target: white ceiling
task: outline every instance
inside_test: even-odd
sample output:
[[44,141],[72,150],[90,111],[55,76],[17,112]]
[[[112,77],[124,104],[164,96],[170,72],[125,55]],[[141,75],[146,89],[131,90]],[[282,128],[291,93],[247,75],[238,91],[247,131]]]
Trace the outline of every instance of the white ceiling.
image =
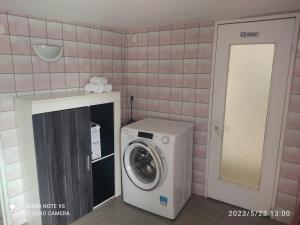
[[194,21],[205,18],[233,18],[281,12],[294,11],[300,10],[300,0],[0,0],[0,10],[15,13],[19,13],[52,19],[56,19],[65,21],[80,22],[120,28],[147,27],[152,26],[173,24],[179,22]]

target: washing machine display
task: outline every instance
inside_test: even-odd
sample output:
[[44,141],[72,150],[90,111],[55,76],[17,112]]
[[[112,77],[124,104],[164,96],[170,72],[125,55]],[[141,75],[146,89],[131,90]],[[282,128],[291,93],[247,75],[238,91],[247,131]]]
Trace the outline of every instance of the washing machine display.
[[148,143],[144,140],[135,140],[128,145],[124,152],[123,156],[123,160],[124,168],[130,180],[139,188],[143,190],[151,190],[155,188],[162,180],[164,172],[164,165],[163,158],[160,156],[161,152],[157,147],[152,144]]

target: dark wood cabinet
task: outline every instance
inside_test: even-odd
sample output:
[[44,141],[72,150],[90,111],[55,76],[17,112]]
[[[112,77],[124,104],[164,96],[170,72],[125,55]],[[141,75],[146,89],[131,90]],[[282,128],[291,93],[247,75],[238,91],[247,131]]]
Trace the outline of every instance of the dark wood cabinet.
[[[56,204],[56,208],[41,208],[47,214],[42,217],[42,225],[63,225],[68,224],[93,210],[93,206],[92,173],[89,160],[91,155],[90,116],[90,112],[89,107],[83,107],[81,108],[71,109],[33,115],[33,125],[37,168],[39,191],[41,204]],[[69,215],[63,216],[54,216],[48,211],[54,211],[63,213],[68,211]]]

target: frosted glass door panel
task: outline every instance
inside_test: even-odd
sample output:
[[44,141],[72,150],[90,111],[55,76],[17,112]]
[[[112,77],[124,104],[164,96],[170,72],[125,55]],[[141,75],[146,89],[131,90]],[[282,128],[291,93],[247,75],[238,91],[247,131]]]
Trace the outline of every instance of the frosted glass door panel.
[[260,177],[262,165],[262,161],[265,131],[267,114],[274,53],[274,44],[251,44],[247,45],[232,45],[230,51],[225,110],[222,151],[220,173],[220,179],[229,182],[257,189],[259,189]]

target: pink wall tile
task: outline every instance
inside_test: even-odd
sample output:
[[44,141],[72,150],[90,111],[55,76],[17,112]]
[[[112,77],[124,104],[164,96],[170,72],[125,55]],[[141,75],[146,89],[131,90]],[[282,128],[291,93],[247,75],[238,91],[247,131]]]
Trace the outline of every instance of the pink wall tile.
[[284,143],[287,145],[296,147],[300,147],[300,138],[299,140],[300,131],[287,129],[285,132]]
[[12,57],[11,55],[0,55],[0,73],[11,73],[13,72],[13,68]]
[[77,72],[79,71],[78,66],[79,66],[78,63],[78,58],[66,57],[65,58],[65,71],[68,72]]
[[138,86],[138,96],[139,98],[143,98],[147,99],[148,97],[148,90],[147,86]]
[[122,46],[122,35],[123,34],[119,33],[114,32],[113,35],[113,40],[112,45],[115,46]]
[[184,73],[197,73],[197,60],[195,59],[185,59],[184,62]]
[[49,63],[50,65],[50,72],[54,73],[63,72],[65,71],[65,63],[64,58],[61,58],[57,60],[57,61]]
[[213,42],[214,34],[214,27],[212,26],[210,27],[200,27],[199,36],[199,41],[201,44],[201,42],[205,43],[209,42],[207,43],[211,43]]
[[158,110],[158,100],[152,99],[148,99],[148,110],[151,111],[157,112]]
[[199,103],[201,104],[197,104],[195,108],[195,116],[200,117],[207,118],[208,116],[208,104],[203,104]]
[[195,103],[185,102],[183,102],[182,105],[182,114],[188,116],[194,116],[195,114]]
[[200,103],[204,103],[208,104],[209,103],[210,93],[208,89],[196,89],[196,102]]
[[159,73],[170,73],[171,71],[171,61],[169,60],[160,60],[159,65]]
[[148,60],[148,72],[151,73],[158,73],[159,69],[159,60]]
[[169,113],[170,107],[170,102],[167,100],[159,100],[158,105],[159,103],[159,112],[164,113]]
[[149,32],[148,35],[148,44],[149,46],[154,45],[159,45],[159,32]]
[[29,37],[15,36],[10,36],[11,44],[11,48],[12,54],[29,55],[31,55],[31,50]]
[[282,162],[280,172],[280,177],[286,178],[294,180],[299,181],[300,173],[300,165],[292,163],[286,162]]
[[159,49],[159,55],[160,59],[171,59],[171,55],[172,53],[171,49],[171,45],[166,45],[168,46],[161,46]]
[[183,88],[183,101],[188,102],[195,102],[196,95],[196,91],[195,89],[187,88]]
[[137,53],[137,55],[138,59],[139,59],[143,60],[148,58],[148,48],[146,47],[139,47]]
[[300,130],[300,113],[296,113],[290,112],[288,114],[287,124],[287,128],[292,129]]
[[19,92],[26,91],[30,91],[34,90],[33,79],[33,75],[31,74],[15,74],[16,91],[21,91]]
[[79,85],[79,74],[77,73],[66,73],[66,87],[69,88],[75,88],[79,87],[80,83]]
[[195,129],[202,131],[207,132],[208,128],[208,118],[195,117]]
[[9,15],[8,16],[9,30],[11,35],[18,35],[27,36],[29,35],[28,24],[28,19],[26,17],[22,17]]
[[158,86],[158,74],[148,74],[148,85],[151,86]]
[[176,60],[172,60],[171,63],[171,73],[174,74],[179,74],[177,73],[182,74],[184,72],[184,68],[183,63],[184,63],[183,59],[178,59]]
[[107,59],[112,59],[112,46],[102,45],[102,58]]
[[291,95],[290,99],[289,112],[300,112],[300,95]]
[[32,56],[32,63],[33,69],[33,73],[40,73],[49,72],[49,64],[43,61],[36,56]]
[[29,32],[31,37],[47,38],[46,22],[42,20],[33,19],[29,19]]
[[84,42],[89,42],[90,40],[90,32],[88,27],[85,27],[77,26],[77,41]]
[[128,59],[133,60],[137,59],[138,54],[137,53],[137,49],[139,48],[135,47],[131,47],[127,49],[128,53],[128,56],[127,54]]
[[91,43],[101,44],[101,30],[99,29],[90,29],[90,39]]
[[13,58],[14,72],[17,73],[32,73],[32,69],[31,56],[28,56],[14,55]]
[[112,45],[112,32],[103,30],[102,33],[102,44],[108,45]]
[[159,86],[169,87],[171,83],[171,75],[169,74],[159,74],[158,78],[158,82]]
[[101,52],[102,48],[101,45],[97,44],[91,44],[91,57],[93,58],[100,59],[102,55],[101,55],[102,53]]
[[34,81],[34,88],[36,91],[45,90],[50,90],[51,88],[50,76],[49,73],[38,73],[33,75]]
[[137,75],[136,73],[129,73],[127,76],[127,81],[129,85],[137,85],[138,80]]
[[146,33],[138,33],[138,46],[147,46],[148,44],[148,34]]
[[185,43],[190,44],[194,44],[198,43],[199,35],[199,28],[187,28],[185,32]]
[[4,27],[5,31],[4,35],[5,34],[8,34],[9,32],[8,19],[6,14],[0,14],[0,25],[2,25]]
[[296,205],[296,197],[285,194],[279,192],[277,195],[277,197],[276,206],[281,208],[284,209],[294,210]]
[[52,73],[50,74],[51,86],[52,91],[53,89],[57,89],[66,88],[66,78],[65,73]]
[[148,98],[154,99],[158,99],[158,87],[154,87],[148,86]]
[[207,143],[207,132],[203,132],[198,130],[195,130],[194,133],[194,143],[202,145],[206,145]]
[[171,91],[170,93],[170,88],[168,87],[159,87],[159,99],[164,100],[170,100],[170,95]]
[[171,30],[166,30],[168,31],[161,31],[159,37],[160,35],[160,43],[158,44],[163,45],[170,45],[171,43]]
[[63,39],[65,40],[76,41],[77,39],[77,38],[76,31],[77,33],[76,27],[75,25],[63,24]]
[[2,93],[11,92],[15,92],[15,85],[14,74],[0,74],[0,92]]
[[78,57],[77,56],[77,42],[69,41],[64,41],[64,56]]
[[172,59],[183,59],[184,57],[184,45],[172,45]]
[[148,59],[159,59],[159,46],[149,46],[148,49]]
[[0,35],[0,54],[11,54],[10,40],[8,35]]
[[198,44],[189,44],[185,45],[185,47],[184,58],[192,59],[196,59],[198,56]]
[[209,43],[199,43],[198,48],[198,58],[203,58],[208,59],[212,58],[213,48],[213,44]]
[[138,101],[137,105],[138,103],[138,108],[141,110],[143,110],[147,111],[148,106],[147,99],[142,98],[138,98],[137,103]]
[[206,146],[204,145],[194,144],[193,156],[199,158],[206,158]]
[[198,59],[197,68],[197,73],[202,74],[207,74],[211,72],[211,59]]
[[170,113],[175,114],[181,115],[182,113],[182,102],[172,101],[170,101]]
[[1,112],[0,115],[0,130],[4,130],[11,129],[16,127],[15,118],[15,112],[13,111],[9,111],[5,112]]
[[300,148],[289,146],[284,146],[283,155],[283,161],[288,162],[294,163],[296,164],[300,164]]
[[[103,59],[102,62],[102,66],[103,72],[107,73],[111,73],[113,68],[112,61],[113,60],[107,59]],[[87,70],[84,72],[88,72]],[[80,67],[78,68],[82,69]],[[78,65],[80,66],[80,64]],[[88,61],[87,62],[88,64]]]
[[209,89],[211,84],[211,82],[210,75],[208,74],[197,74],[197,88],[204,89]]
[[91,57],[91,53],[90,44],[88,43],[78,42],[78,57],[89,58]]
[[279,178],[278,191],[282,193],[288,194],[293,196],[297,196],[298,192],[299,184],[298,180],[295,180],[283,178]]
[[79,72],[83,73],[87,72],[91,72],[91,60],[87,58],[79,58],[78,62],[79,64]]
[[51,22],[47,22],[47,37],[53,39],[62,39],[62,25],[61,23]]
[[148,78],[147,73],[140,73],[140,75],[139,73],[137,77],[138,81],[138,85],[145,86],[147,86],[148,82]]
[[196,88],[196,84],[197,84],[196,80],[197,78],[197,74],[184,74],[183,77],[183,87],[188,88]]
[[180,29],[178,30],[172,30],[172,43],[173,45],[184,44],[185,30],[186,29]]
[[182,101],[183,93],[183,89],[181,88],[171,88],[171,100],[176,101]]

